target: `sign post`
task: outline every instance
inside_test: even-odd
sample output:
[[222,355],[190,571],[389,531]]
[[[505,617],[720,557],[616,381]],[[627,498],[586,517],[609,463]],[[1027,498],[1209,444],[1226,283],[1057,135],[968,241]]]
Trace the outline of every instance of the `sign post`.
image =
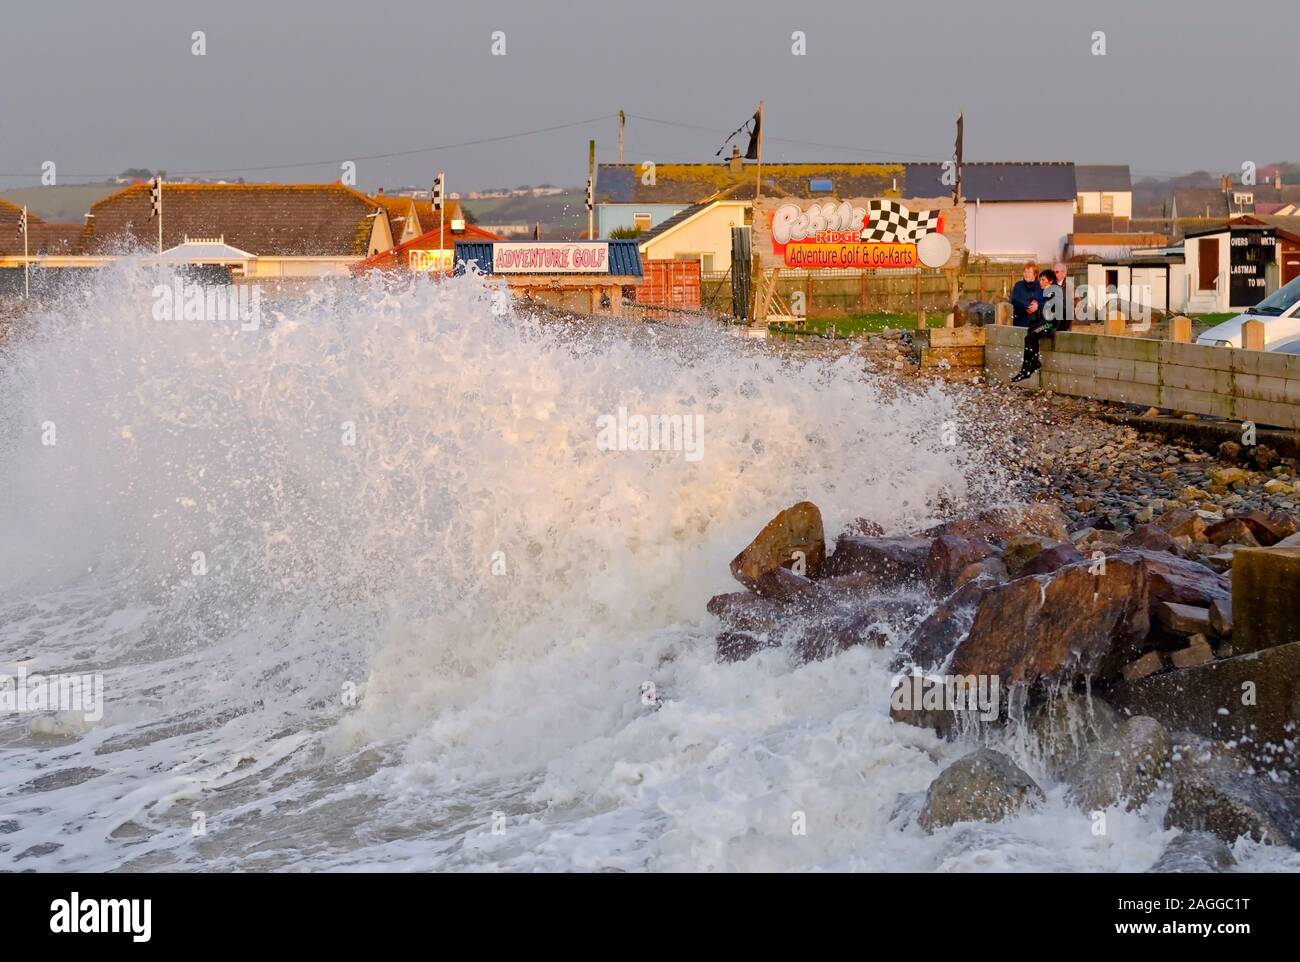
[[163,182],[160,174],[153,179],[151,187],[151,217],[156,217],[158,224],[158,252],[160,256],[163,252],[162,223],[162,188]]
[[[443,196],[444,188],[445,172],[439,171],[433,187],[433,201],[434,209],[438,211],[440,216],[439,256],[440,262],[444,259],[445,239],[445,214]],[[442,272],[446,273],[445,266]]]
[[28,222],[27,223],[28,212],[27,208],[24,204],[19,224],[19,229],[23,237],[24,243],[24,299],[30,299],[29,269]]

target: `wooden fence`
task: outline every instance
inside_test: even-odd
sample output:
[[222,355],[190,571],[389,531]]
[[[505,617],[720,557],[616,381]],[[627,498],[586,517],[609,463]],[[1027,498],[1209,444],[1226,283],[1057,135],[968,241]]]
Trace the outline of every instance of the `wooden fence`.
[[[812,318],[874,313],[915,313],[919,289],[922,309],[932,313],[947,313],[953,306],[947,275],[936,271],[865,271],[784,269],[778,277],[777,293],[787,305],[795,291],[803,292],[807,315]],[[965,274],[960,297],[991,301],[1003,300],[1021,275],[1020,268],[999,267]],[[730,310],[730,272],[711,272],[701,275],[702,306],[721,312]]]
[[[1300,428],[1300,356],[1104,334],[1065,332],[1043,342],[1041,353],[1042,368],[1037,375],[1019,383],[1028,388],[1042,387],[1058,393],[1161,408],[1295,429]],[[1021,368],[1025,329],[1006,326],[985,327],[985,366],[989,377],[1004,381]]]

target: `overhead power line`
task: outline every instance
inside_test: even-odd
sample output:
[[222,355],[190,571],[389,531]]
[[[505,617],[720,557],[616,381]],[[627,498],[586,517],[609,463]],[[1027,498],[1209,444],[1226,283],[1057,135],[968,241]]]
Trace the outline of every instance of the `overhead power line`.
[[[764,132],[765,142],[776,142],[863,154],[886,155],[913,159],[944,160],[949,158],[925,154],[918,152],[902,152],[860,145],[855,146],[831,144],[770,135]],[[707,127],[628,113],[627,117],[653,123],[717,134],[727,134],[726,130],[722,128]]]
[[[582,126],[615,118],[615,113],[592,118],[519,132],[427,147],[369,155],[341,157],[327,159],[244,167],[231,167],[200,170],[173,170],[166,168],[169,175],[184,176],[211,174],[226,174],[256,172],[338,164],[348,161],[362,161],[387,159],[492,143]],[[62,174],[63,177],[116,177],[118,172],[110,173],[78,173]],[[29,178],[40,178],[42,173],[0,173],[4,177]]]

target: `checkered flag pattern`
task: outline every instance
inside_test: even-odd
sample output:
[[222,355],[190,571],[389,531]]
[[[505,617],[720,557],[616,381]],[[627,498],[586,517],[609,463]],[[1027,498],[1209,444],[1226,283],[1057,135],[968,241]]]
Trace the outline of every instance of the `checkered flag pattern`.
[[904,243],[917,241],[922,237],[938,230],[939,212],[935,210],[913,212],[901,203],[891,200],[872,200],[868,202],[867,225],[863,232],[863,241]]

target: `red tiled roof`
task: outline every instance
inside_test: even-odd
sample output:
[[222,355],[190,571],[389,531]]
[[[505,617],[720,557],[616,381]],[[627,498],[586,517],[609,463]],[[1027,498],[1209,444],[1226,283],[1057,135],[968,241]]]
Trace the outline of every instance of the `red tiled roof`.
[[[86,228],[80,223],[48,223],[29,209],[27,215],[27,231],[26,248],[29,256],[48,254],[67,254],[76,252],[80,247]],[[21,207],[0,199],[0,256],[22,256],[24,252],[24,238],[17,228],[22,212]]]
[[[381,207],[367,195],[339,184],[163,184],[163,249],[182,243],[186,237],[223,237],[226,243],[259,256],[365,256],[373,225],[372,214]],[[92,205],[89,230],[82,254],[114,253],[137,244],[151,250],[157,247],[157,223],[151,217],[150,186],[143,183],[124,188]]]
[[436,222],[433,229],[420,236],[374,256],[353,266],[352,270],[357,273],[373,269],[387,270],[404,269],[408,266],[407,252],[413,250],[454,250],[455,242],[462,241],[492,242],[503,240],[498,235],[475,226],[467,224],[464,229],[453,233],[450,227],[450,211],[448,211],[448,225],[440,241],[440,232]]
[[[420,228],[422,233],[438,230],[440,221],[439,212],[433,211],[432,200],[415,200],[417,212],[420,221]],[[449,230],[452,219],[466,219],[460,202],[457,198],[444,200],[445,208],[445,220]]]

